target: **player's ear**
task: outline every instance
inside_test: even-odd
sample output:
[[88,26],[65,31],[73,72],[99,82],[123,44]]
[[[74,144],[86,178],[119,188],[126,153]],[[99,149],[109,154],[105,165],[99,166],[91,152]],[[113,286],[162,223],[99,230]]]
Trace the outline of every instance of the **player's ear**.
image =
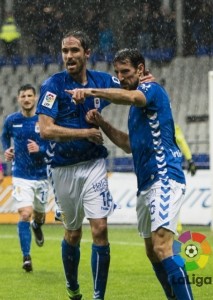
[[141,62],[138,66],[138,72],[139,76],[144,76],[144,70],[145,72],[144,66]]
[[87,59],[89,58],[91,53],[91,49],[87,49],[86,51],[85,49],[85,55]]

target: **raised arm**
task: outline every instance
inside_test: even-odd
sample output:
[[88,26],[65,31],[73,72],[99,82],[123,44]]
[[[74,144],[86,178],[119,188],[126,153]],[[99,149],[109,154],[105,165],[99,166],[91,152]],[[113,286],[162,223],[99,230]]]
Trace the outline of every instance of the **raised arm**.
[[105,120],[99,112],[95,109],[93,109],[88,112],[86,116],[86,120],[90,123],[92,123],[100,127],[109,139],[117,146],[127,153],[131,153],[129,138],[128,134],[124,132],[119,130],[112,126],[109,122]]
[[65,91],[71,95],[72,95],[72,99],[76,102],[76,104],[84,102],[85,98],[89,96],[98,97],[106,99],[113,103],[117,104],[128,105],[133,105],[141,107],[144,107],[146,104],[146,98],[144,94],[140,91],[138,90],[129,90],[113,88],[103,89],[91,89],[87,88],[89,89],[81,89],[67,90]]

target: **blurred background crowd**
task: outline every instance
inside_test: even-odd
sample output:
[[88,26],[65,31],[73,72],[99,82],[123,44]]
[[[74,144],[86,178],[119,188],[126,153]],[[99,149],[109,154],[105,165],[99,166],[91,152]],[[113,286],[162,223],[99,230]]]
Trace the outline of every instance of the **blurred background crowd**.
[[122,47],[138,47],[145,56],[157,62],[170,60],[177,55],[185,56],[194,55],[213,55],[213,0],[136,0],[132,1],[126,0],[72,0],[42,0],[0,0],[0,34],[1,64],[7,64],[11,59],[13,63],[22,63],[27,59],[30,64],[42,57],[51,62],[60,60],[60,41],[64,32],[73,28],[84,29],[90,37],[93,54],[91,58],[91,63],[94,69],[97,61],[105,61],[110,65],[115,51]]

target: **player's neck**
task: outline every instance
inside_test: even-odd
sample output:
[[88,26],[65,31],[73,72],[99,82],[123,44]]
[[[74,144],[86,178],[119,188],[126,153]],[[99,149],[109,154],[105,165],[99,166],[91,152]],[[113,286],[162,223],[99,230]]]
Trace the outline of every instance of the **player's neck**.
[[28,117],[33,117],[35,114],[35,108],[31,109],[32,110],[27,110],[22,108],[21,111],[23,115],[23,116]]
[[87,75],[86,72],[82,72],[78,74],[73,74],[71,75],[75,81],[81,84],[82,85],[86,85],[88,81],[87,79]]

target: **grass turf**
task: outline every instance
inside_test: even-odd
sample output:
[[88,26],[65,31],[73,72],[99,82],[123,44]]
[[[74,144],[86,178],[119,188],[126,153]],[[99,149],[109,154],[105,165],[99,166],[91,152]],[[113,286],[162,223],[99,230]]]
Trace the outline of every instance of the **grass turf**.
[[[58,225],[45,225],[43,229],[45,237],[45,245],[41,248],[37,247],[33,238],[31,254],[33,262],[33,272],[27,274],[22,268],[22,256],[17,235],[17,230],[15,225],[0,225],[0,280],[1,284],[0,293],[0,299],[9,300],[15,299],[18,300],[64,300],[68,299],[66,294],[65,285],[65,281],[61,258],[61,242],[63,235],[63,228],[61,224]],[[166,299],[160,285],[157,280],[154,274],[150,264],[145,254],[145,249],[143,241],[139,236],[137,232],[136,226],[129,226],[125,225],[121,226],[109,225],[109,236],[111,247],[111,263],[105,300],[122,300],[126,299],[143,300]],[[83,237],[81,245],[81,260],[79,268],[79,280],[82,292],[86,300],[92,300],[92,279],[90,266],[91,246],[91,238],[89,226],[85,225],[83,229]],[[192,286],[195,300],[197,299],[208,300],[213,299],[213,258],[211,254],[205,268],[189,272],[189,279],[193,281]],[[207,238],[213,252],[213,234],[208,227],[184,227],[183,231],[190,230],[193,232],[203,233]]]

